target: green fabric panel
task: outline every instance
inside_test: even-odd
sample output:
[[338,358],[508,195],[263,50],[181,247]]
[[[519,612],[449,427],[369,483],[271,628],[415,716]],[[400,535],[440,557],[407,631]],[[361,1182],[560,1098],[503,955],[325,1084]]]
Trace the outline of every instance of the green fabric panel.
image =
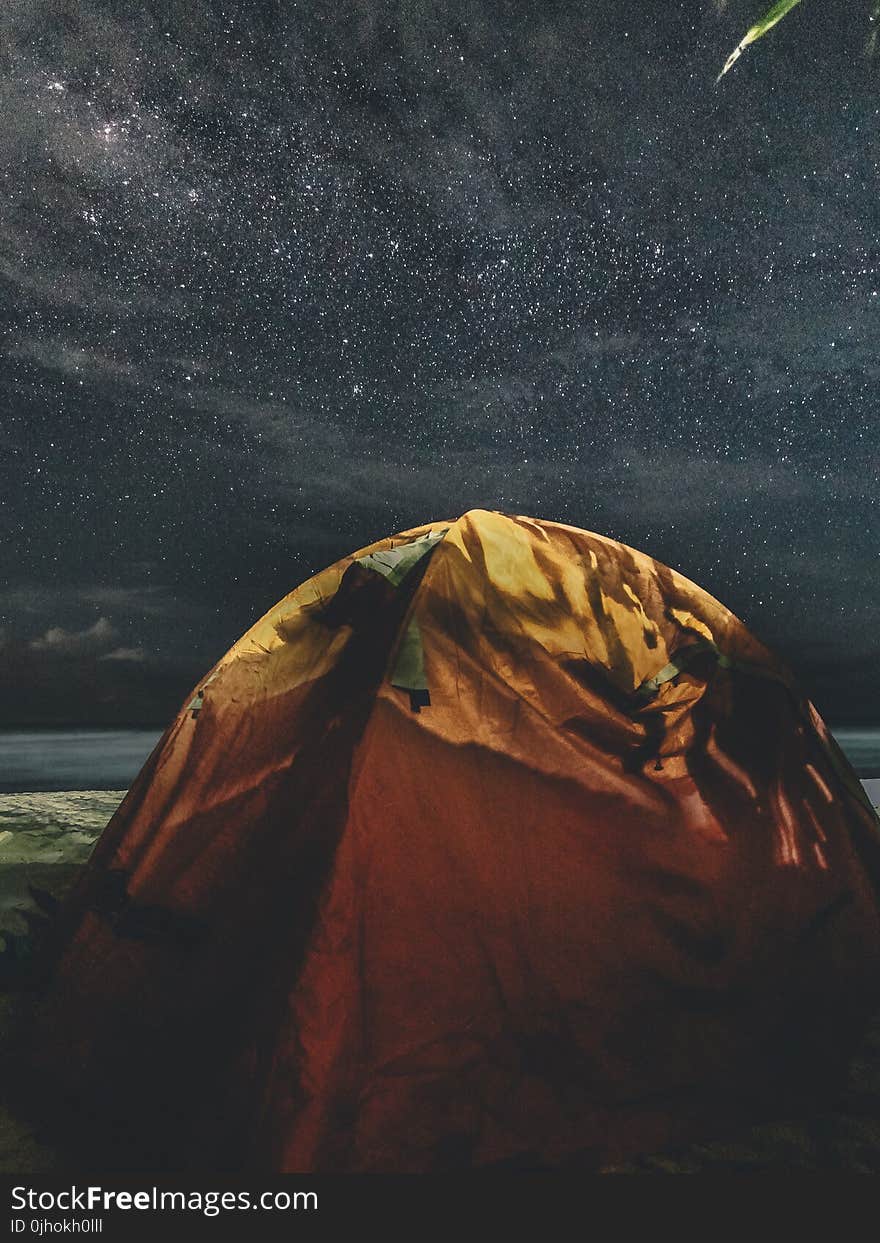
[[399,585],[411,570],[447,533],[448,527],[432,532],[411,542],[377,552],[368,554],[356,559],[360,564],[379,573],[395,586]]
[[393,672],[390,681],[394,687],[407,690],[428,690],[426,676],[423,643],[420,629],[417,620],[412,617],[404,634],[399,647]]

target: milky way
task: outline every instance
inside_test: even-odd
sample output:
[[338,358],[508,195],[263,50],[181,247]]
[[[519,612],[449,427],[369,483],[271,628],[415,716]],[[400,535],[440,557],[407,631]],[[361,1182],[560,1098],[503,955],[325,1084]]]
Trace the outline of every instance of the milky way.
[[832,720],[876,720],[878,697],[878,415],[880,69],[861,54],[867,25],[858,5],[802,4],[716,88],[715,73],[757,10],[754,3],[607,6],[514,2],[152,3],[130,6],[85,0],[14,0],[1,10],[0,255],[3,417],[0,720],[159,720],[252,619],[316,568],[385,533],[480,505],[570,522],[620,538],[673,565],[721,598],[790,659]]

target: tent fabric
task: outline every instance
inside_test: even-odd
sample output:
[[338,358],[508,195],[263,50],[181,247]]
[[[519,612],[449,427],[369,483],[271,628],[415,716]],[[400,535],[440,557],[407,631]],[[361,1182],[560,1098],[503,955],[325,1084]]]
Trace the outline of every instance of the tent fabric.
[[830,1091],[876,993],[880,943],[878,823],[824,725],[782,664],[724,607],[681,575],[617,541],[559,524],[479,510],[382,541],[316,575],[269,611],[222,659],[172,723],[101,839],[45,954],[45,978],[30,1044],[32,1064],[77,1118],[77,1141],[130,1168],[254,1169],[288,1171],[411,1171],[604,1164],[821,1098]]
[[440,528],[420,537],[389,548],[366,554],[357,558],[358,563],[381,574],[396,586],[401,582],[420,559],[432,551],[434,546],[446,533],[446,528]]

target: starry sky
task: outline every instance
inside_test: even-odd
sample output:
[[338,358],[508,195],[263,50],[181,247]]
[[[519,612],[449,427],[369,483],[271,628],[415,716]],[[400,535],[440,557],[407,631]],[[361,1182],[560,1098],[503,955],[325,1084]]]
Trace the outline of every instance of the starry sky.
[[674,566],[719,597],[790,661],[831,723],[880,723],[878,384],[880,380],[880,66],[864,56],[869,3],[806,0],[716,85],[724,58],[764,7],[759,0],[633,0],[621,5],[568,0],[161,0],[5,0],[0,11],[0,411],[0,724],[163,724],[199,675],[278,597],[340,555],[393,531],[481,506],[569,522],[619,538]]

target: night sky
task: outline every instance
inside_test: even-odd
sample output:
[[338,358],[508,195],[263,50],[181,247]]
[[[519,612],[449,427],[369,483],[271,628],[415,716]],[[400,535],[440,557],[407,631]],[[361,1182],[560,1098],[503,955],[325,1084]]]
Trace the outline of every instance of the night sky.
[[790,660],[831,722],[880,724],[880,554],[878,398],[880,379],[880,64],[864,57],[869,3],[806,0],[715,86],[723,60],[767,3],[552,0],[312,0],[277,2],[4,0],[0,13],[0,298],[3,447],[0,476],[0,724],[164,723],[197,677],[275,600],[338,556],[393,531],[481,506],[564,521],[619,538],[674,566],[717,596]]

